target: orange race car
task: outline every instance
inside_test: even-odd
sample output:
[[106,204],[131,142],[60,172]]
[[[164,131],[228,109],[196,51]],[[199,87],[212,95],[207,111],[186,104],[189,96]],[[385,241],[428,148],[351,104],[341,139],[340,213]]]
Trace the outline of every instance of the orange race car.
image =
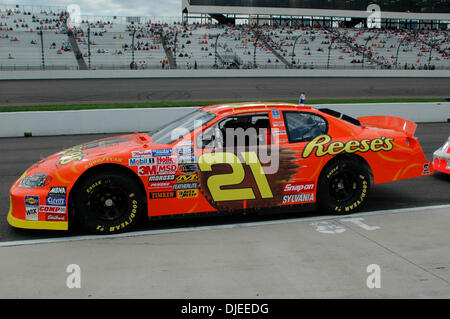
[[425,157],[418,141],[413,137],[417,125],[409,120],[387,116],[372,116],[355,119],[331,110],[276,103],[248,103],[202,107],[150,134],[142,133],[104,139],[73,147],[53,155],[33,165],[15,182],[10,191],[10,210],[7,218],[10,225],[21,228],[67,230],[70,222],[75,219],[89,232],[107,234],[130,230],[143,216],[151,217],[196,213],[259,210],[276,206],[313,207],[317,205],[322,211],[343,214],[354,212],[364,203],[372,185],[433,174],[432,167]]

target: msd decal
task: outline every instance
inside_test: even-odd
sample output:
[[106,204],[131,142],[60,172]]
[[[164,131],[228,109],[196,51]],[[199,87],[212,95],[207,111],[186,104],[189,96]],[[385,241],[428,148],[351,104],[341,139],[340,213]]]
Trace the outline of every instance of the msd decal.
[[283,193],[286,194],[297,194],[306,191],[314,191],[315,187],[315,184],[313,183],[304,182],[300,183],[288,183],[284,185],[283,189]]

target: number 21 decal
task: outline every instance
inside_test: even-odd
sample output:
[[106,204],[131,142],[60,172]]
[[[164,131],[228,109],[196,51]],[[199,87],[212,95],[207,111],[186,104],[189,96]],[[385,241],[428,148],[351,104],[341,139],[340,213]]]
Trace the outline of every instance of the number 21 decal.
[[[246,175],[244,167],[238,156],[232,153],[224,153],[207,153],[200,156],[198,161],[201,172],[211,172],[213,164],[228,164],[231,168],[231,173],[216,174],[209,176],[206,183],[213,200],[217,202],[224,201],[230,201],[249,200],[256,199],[254,191],[252,187],[245,187],[229,189],[221,189],[225,186],[237,186],[244,182]],[[249,167],[257,188],[263,199],[273,198],[272,192],[261,164],[255,152],[240,152],[244,161]]]

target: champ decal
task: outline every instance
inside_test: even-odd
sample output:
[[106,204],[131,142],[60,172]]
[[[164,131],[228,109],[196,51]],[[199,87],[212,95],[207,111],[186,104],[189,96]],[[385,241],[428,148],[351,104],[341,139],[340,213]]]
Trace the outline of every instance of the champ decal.
[[338,141],[330,143],[333,139],[328,135],[320,135],[307,144],[303,151],[302,156],[303,158],[307,158],[313,154],[317,157],[321,157],[327,155],[336,155],[344,152],[347,153],[353,153],[358,152],[365,153],[371,151],[375,152],[384,151],[391,151],[393,148],[393,138],[389,138],[383,137],[374,139],[352,140],[345,143]]

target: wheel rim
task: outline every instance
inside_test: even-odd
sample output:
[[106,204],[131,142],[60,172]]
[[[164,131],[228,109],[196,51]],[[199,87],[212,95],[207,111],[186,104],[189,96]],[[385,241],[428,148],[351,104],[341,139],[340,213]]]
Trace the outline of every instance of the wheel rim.
[[101,220],[106,221],[114,221],[124,216],[128,210],[129,200],[128,193],[120,187],[107,185],[97,188],[88,198],[88,207],[95,217]]
[[329,185],[329,192],[332,197],[335,201],[339,203],[341,202],[345,202],[349,200],[354,196],[357,191],[357,184],[358,180],[354,174],[348,171],[342,171],[337,173],[333,176]]

